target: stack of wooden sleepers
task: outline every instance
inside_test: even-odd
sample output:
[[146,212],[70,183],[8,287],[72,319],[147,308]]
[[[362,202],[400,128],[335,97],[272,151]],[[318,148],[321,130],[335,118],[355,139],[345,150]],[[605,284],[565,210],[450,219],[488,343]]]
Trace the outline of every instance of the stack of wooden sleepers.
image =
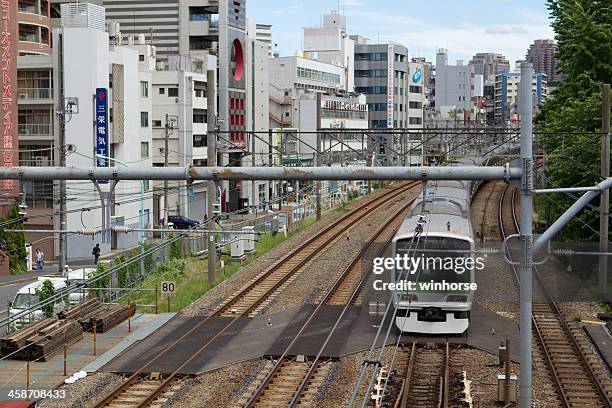
[[34,361],[44,361],[63,348],[64,343],[71,344],[83,338],[83,331],[93,332],[94,326],[98,334],[109,330],[135,314],[135,304],[117,304],[108,306],[104,305],[97,299],[91,299],[85,302],[58,313],[57,318],[47,318],[27,325],[17,332],[8,335],[0,340],[0,355],[5,356],[10,355],[10,358]]
[[58,320],[54,318],[49,318],[27,325],[20,330],[5,337],[0,340],[0,353],[4,356],[12,355],[10,357],[14,359],[37,361],[45,361],[63,348],[64,343],[71,344],[81,339],[83,335],[83,330],[80,324],[73,320]]
[[94,325],[98,333],[103,333],[114,327],[135,314],[135,304],[118,304],[107,306],[102,305],[97,299],[92,299],[57,315],[62,319],[75,319],[80,323],[84,331],[88,331],[93,332]]

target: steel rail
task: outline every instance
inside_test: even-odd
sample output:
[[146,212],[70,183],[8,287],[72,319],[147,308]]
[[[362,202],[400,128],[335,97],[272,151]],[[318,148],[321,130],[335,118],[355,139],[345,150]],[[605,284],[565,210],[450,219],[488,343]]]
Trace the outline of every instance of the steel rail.
[[[369,277],[370,268],[362,274],[361,279],[354,288],[340,315],[325,340],[315,358],[308,371],[302,380],[298,388],[289,404],[290,408],[295,407],[299,402],[300,397],[314,373],[319,363],[322,354],[330,341],[344,314],[353,303],[360,293],[363,285]],[[411,200],[392,216],[391,220],[377,233],[377,237],[381,235],[397,218],[402,218],[405,212],[415,200]],[[322,301],[326,304],[337,292],[338,287],[343,283],[345,278],[352,268],[348,268],[347,273],[341,276],[337,285],[330,290],[330,295]],[[382,255],[386,249],[390,241],[387,241],[387,244],[380,248],[377,255]],[[393,237],[401,225],[401,221],[392,231],[391,237]],[[372,239],[366,250],[362,252],[363,256],[367,254],[367,249],[375,242]],[[359,257],[354,260],[354,265],[363,257],[360,253]]]
[[[595,390],[600,401],[604,403],[606,408],[612,408],[612,403],[602,384],[598,380],[591,366],[588,362],[578,343],[561,312],[552,294],[545,284],[539,272],[538,268],[534,266],[534,274],[538,283],[544,294],[546,300],[557,320],[559,322],[575,353],[579,358],[582,367],[591,381],[592,385]],[[557,389],[565,407],[572,407],[573,405],[570,400],[563,387],[562,381],[557,372],[553,358],[546,345],[544,335],[533,311],[531,318],[533,326],[538,342],[542,348],[547,366],[554,380]],[[516,215],[515,206],[516,188],[513,193],[511,202],[512,214],[512,221],[517,231],[520,232],[518,221]],[[500,231],[504,231],[503,220],[501,214],[503,198],[503,193],[500,202]],[[515,266],[511,264],[516,283],[520,286],[520,279]],[[502,232],[502,240],[506,237],[505,232]]]
[[[405,184],[381,195],[366,203],[364,203],[326,227],[300,245],[276,263],[266,272],[235,296],[218,308],[216,312],[211,314],[194,326],[159,353],[154,358],[143,365],[140,369],[135,372],[124,382],[117,387],[104,399],[95,406],[99,407],[103,407],[109,404],[114,399],[129,388],[149,366],[167,353],[177,345],[181,341],[189,336],[215,316],[231,302],[237,298],[242,294],[250,290],[269,275],[276,270],[293,255],[298,253],[316,240],[359,212],[364,211],[364,215],[373,211],[378,205],[392,199],[416,186],[418,183],[414,182]],[[160,384],[158,388],[138,405],[138,407],[143,407],[150,403],[161,393],[177,374],[203,350],[215,340],[238,320],[242,316],[246,315],[250,310],[247,310],[234,318],[228,324],[223,327],[210,339],[201,346],[189,359],[184,362]],[[351,223],[344,228],[346,229],[351,228]],[[292,269],[293,273],[300,267]],[[316,250],[311,256],[315,256]]]
[[[447,338],[445,341],[444,346],[442,362],[442,367],[439,386],[437,389],[437,399],[435,407],[438,408],[444,408],[449,407],[449,400],[450,368],[450,345]],[[406,376],[402,385],[400,395],[398,396],[399,404],[397,400],[393,406],[399,406],[399,408],[409,408],[409,399],[411,386],[414,378],[419,375],[424,374],[415,372],[417,366],[417,354],[419,353],[419,349],[417,346],[417,340],[413,340],[408,365],[406,372]]]
[[[374,243],[397,218],[401,216],[407,210],[414,200],[412,200],[401,207],[390,219],[387,223],[380,228],[376,232],[361,249],[358,254],[354,257],[351,263],[347,266],[324,296],[278,359],[274,366],[268,373],[249,399],[246,405],[247,408],[253,407],[281,367],[293,347],[324,305],[332,298],[355,266],[360,262]],[[319,363],[321,355],[338,326],[348,308],[354,301],[358,294],[363,283],[370,275],[365,270],[356,286],[352,289],[352,293],[334,324],[323,344],[321,346],[315,358],[310,365],[309,369],[303,378],[289,403],[289,407],[294,406],[297,402],[317,367]],[[379,253],[381,255],[385,248],[380,248]],[[393,230],[397,230],[398,226]]]

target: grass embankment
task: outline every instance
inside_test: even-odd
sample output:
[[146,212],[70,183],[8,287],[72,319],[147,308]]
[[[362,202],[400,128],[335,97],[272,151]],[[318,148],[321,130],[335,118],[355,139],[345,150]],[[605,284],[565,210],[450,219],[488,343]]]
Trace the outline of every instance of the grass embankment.
[[[171,259],[158,266],[154,274],[150,275],[140,287],[145,288],[158,288],[161,281],[176,281],[176,291],[170,300],[170,311],[175,312],[184,309],[211,289],[207,277],[207,259],[203,257],[187,257],[178,259]],[[287,234],[287,238],[282,234],[273,235],[268,234],[262,235],[255,245],[255,252],[248,254],[241,263],[231,263],[225,262],[225,267],[217,272],[217,278],[213,287],[225,281],[239,270],[292,236],[306,228],[314,222],[314,218],[310,217],[303,220],[302,226]],[[135,293],[128,300],[144,305],[155,305],[155,291],[143,291]],[[159,296],[158,302],[159,312],[168,312],[168,303],[166,298]],[[140,307],[140,311],[152,313],[151,307]]]

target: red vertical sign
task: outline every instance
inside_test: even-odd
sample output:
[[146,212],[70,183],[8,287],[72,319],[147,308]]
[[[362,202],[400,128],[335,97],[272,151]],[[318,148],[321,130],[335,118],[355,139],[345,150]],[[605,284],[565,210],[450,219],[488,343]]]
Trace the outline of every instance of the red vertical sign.
[[[16,67],[17,51],[17,29],[18,25],[16,14],[17,2],[13,0],[1,0],[1,31],[0,38],[1,50],[0,65],[2,106],[1,113],[2,145],[0,151],[0,165],[7,167],[17,166],[19,158],[18,153],[17,122],[17,71]],[[18,188],[16,180],[0,180],[0,191],[5,194],[16,193]]]

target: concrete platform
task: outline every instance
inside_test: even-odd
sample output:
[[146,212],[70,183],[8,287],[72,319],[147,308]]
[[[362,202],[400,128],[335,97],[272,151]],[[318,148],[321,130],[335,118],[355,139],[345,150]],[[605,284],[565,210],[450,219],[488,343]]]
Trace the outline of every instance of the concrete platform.
[[143,318],[138,322],[138,328],[133,327],[136,322],[132,322],[132,330],[129,334],[99,357],[82,368],[81,370],[91,373],[96,371],[115,358],[125,350],[135,343],[142,340],[168,322],[177,313],[161,313],[163,314],[151,315],[143,315]]
[[[127,320],[106,333],[96,334],[96,353],[98,357],[93,355],[93,335],[89,333],[84,333],[83,339],[75,343],[68,348],[67,368],[67,376],[74,374],[104,355],[107,351],[111,350],[129,334]],[[30,389],[52,390],[64,381],[63,368],[63,352],[61,350],[46,362],[30,362]],[[0,401],[15,401],[7,396],[9,390],[26,390],[26,361],[6,359],[0,361]],[[139,313],[132,318],[131,324],[132,334],[153,319],[157,315],[146,315]]]
[[[194,359],[179,372],[183,374],[198,374],[235,363],[265,356],[279,356],[290,343],[315,307],[314,305],[306,305],[269,316],[254,318],[241,318],[227,331],[214,341],[200,354],[197,350],[233,319],[224,317],[215,317],[200,327],[164,357],[147,367],[146,372],[172,372],[177,369],[181,362],[196,354]],[[178,315],[144,340],[135,343],[118,357],[102,367],[101,371],[124,373],[132,373],[141,369],[144,364],[160,353],[163,349],[204,319],[191,318]],[[367,307],[351,306],[323,354],[326,358],[337,358],[369,348],[380,323],[379,317],[369,315]],[[513,321],[476,306],[472,312],[472,326],[465,335],[447,337],[451,343],[466,344],[497,355],[497,348],[502,340],[509,338],[514,345],[518,345],[518,327]],[[291,350],[291,354],[315,355],[329,332],[341,310],[342,306],[325,306],[318,317]],[[417,336],[420,342],[445,342],[446,336]],[[393,327],[387,344],[394,344],[397,340],[396,331]],[[402,338],[403,343],[411,341],[416,337],[404,334]],[[518,361],[518,350],[513,346],[511,356]],[[495,329],[495,335],[491,335],[491,329]],[[384,331],[390,322],[385,322]]]
[[612,337],[606,326],[600,325],[588,325],[584,326],[584,330],[593,343],[599,354],[607,366],[608,370],[612,370]]

